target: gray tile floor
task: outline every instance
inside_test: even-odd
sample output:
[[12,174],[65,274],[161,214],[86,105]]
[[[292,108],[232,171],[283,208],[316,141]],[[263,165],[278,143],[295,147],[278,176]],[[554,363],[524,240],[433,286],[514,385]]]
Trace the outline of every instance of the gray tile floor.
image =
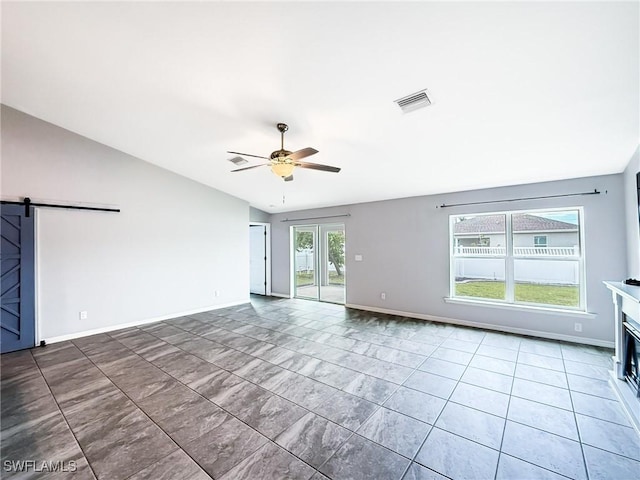
[[[255,297],[252,304],[204,313],[1,356],[1,440],[3,477],[16,476],[17,461],[32,460],[41,471],[45,460],[74,471],[51,478],[160,479],[326,479],[563,479],[638,479],[640,470],[640,438],[631,427],[606,380],[612,352],[608,350],[356,311],[333,304]],[[18,477],[41,476],[32,465]]]

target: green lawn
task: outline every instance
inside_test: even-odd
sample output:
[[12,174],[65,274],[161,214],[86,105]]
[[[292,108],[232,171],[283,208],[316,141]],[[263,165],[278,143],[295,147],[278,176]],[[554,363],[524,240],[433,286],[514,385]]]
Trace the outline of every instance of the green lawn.
[[[515,300],[519,302],[576,307],[579,305],[579,288],[576,286],[567,286],[547,285],[524,283],[516,283],[515,288]],[[471,281],[473,282],[456,283],[456,296],[463,296],[490,299],[497,299],[504,300],[505,296],[505,284],[500,282],[484,281]]]
[[296,286],[299,287],[309,285],[313,285],[314,283],[314,274],[312,273],[297,272],[296,275]]
[[[300,286],[313,285],[314,283],[314,273],[297,272],[296,277],[296,284],[299,288]],[[334,272],[329,272],[329,283],[333,285],[344,285],[345,279],[344,275],[338,275]]]

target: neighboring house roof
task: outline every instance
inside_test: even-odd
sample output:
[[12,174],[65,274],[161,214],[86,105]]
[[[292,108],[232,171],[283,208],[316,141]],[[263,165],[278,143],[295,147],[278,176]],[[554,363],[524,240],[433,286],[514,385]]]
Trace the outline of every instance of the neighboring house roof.
[[[566,231],[577,231],[577,225],[569,223],[528,214],[515,214],[512,216],[513,222],[513,232],[519,232]],[[480,216],[466,218],[454,224],[454,228],[455,234],[474,234],[505,233],[505,215],[482,215]]]

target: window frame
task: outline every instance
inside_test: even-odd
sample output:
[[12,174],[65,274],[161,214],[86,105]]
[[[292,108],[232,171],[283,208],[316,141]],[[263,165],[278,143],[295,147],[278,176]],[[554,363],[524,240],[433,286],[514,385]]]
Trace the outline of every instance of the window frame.
[[[537,248],[547,248],[548,246],[548,235],[546,234],[544,235],[534,235],[533,240],[534,240],[534,244],[533,246]],[[544,239],[544,244],[541,243],[536,241],[538,239]]]
[[[586,280],[586,256],[584,222],[584,208],[580,206],[561,207],[481,212],[466,212],[449,215],[449,266],[450,280],[448,300],[466,303],[491,304],[516,308],[557,311],[567,311],[575,313],[587,313]],[[465,216],[484,216],[486,215],[505,215],[505,255],[489,256],[483,256],[483,258],[500,258],[505,260],[505,299],[496,299],[456,295],[455,266],[456,259],[463,258],[478,258],[471,255],[455,255],[455,234],[454,230],[455,218]],[[576,211],[578,215],[578,226],[577,230],[579,250],[579,256],[549,256],[515,255],[512,221],[514,214],[527,214],[565,212],[566,211]],[[579,299],[578,306],[569,306],[515,301],[515,260],[540,259],[556,261],[576,261],[578,266],[578,285]]]

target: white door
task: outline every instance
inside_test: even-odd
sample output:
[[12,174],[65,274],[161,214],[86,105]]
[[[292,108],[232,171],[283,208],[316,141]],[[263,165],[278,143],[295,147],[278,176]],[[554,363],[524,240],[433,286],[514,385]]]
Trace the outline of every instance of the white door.
[[262,225],[250,225],[250,292],[254,294],[266,295],[267,291],[267,275],[266,264],[267,260],[266,247],[266,226]]

